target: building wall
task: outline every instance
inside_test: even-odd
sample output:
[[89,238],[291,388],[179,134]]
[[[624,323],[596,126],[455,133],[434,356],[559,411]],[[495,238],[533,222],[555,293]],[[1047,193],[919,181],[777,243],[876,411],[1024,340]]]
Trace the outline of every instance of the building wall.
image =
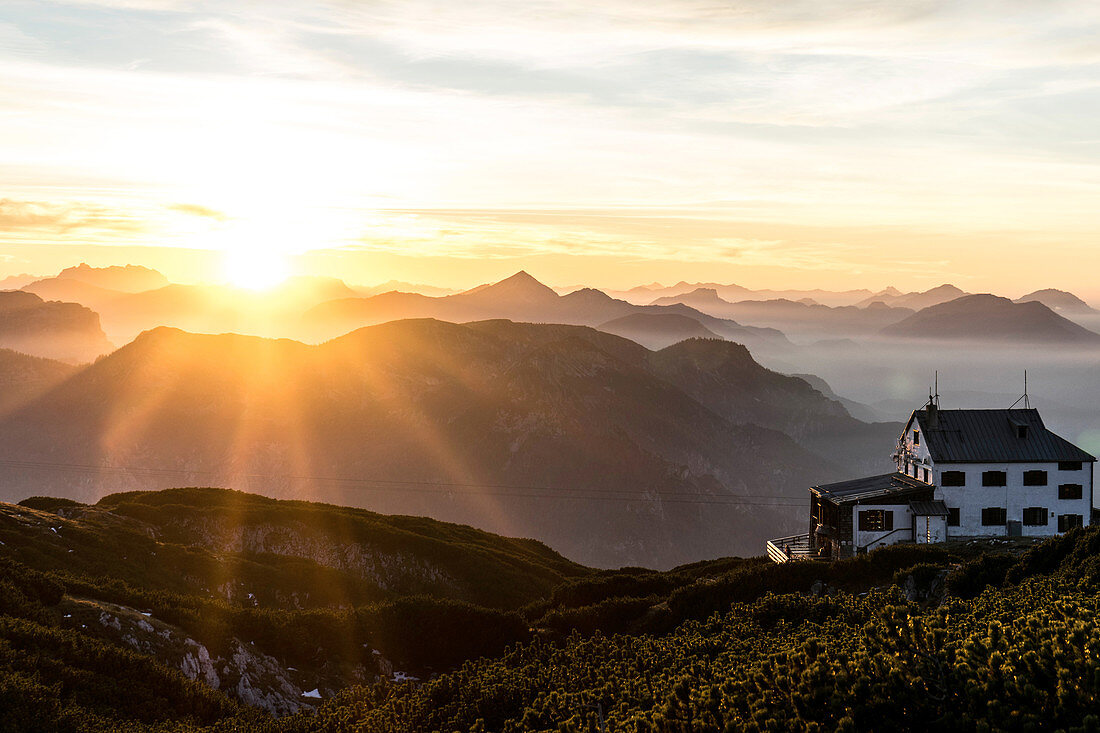
[[[912,515],[908,506],[900,504],[878,504],[867,503],[851,505],[851,519],[854,537],[854,544],[851,549],[853,553],[865,546],[867,551],[902,541],[909,541],[913,540],[912,527]],[[893,531],[859,531],[859,511],[882,510],[893,512]]]
[[947,532],[946,517],[940,516],[917,516],[915,530],[913,540],[919,544],[934,543],[945,542],[948,536]]
[[[902,439],[904,456],[898,460],[897,471],[923,481],[926,477],[922,470],[928,470],[928,483],[934,483],[933,477],[934,467],[923,436],[921,436],[920,443],[916,443],[914,439],[914,430],[919,424],[913,419],[908,426]],[[913,468],[917,469],[914,476]]]
[[[1092,464],[1084,463],[1081,471],[1059,471],[1057,463],[1029,464],[934,464],[933,471],[937,499],[942,499],[949,508],[960,508],[960,526],[946,528],[950,536],[1003,536],[1007,534],[1007,526],[983,526],[981,520],[983,507],[1005,507],[1007,520],[1023,522],[1023,509],[1030,507],[1046,507],[1048,524],[1044,526],[1021,526],[1022,536],[1048,536],[1058,534],[1058,514],[1081,514],[1084,526],[1090,523],[1092,496]],[[982,487],[982,473],[989,470],[1004,471],[1007,479],[1005,487]],[[1047,470],[1048,481],[1046,486],[1023,486],[1023,473],[1029,470]],[[1078,500],[1062,500],[1058,499],[1059,485],[1066,483],[1082,484],[1082,498]],[[941,478],[944,471],[963,471],[966,475],[966,485],[962,487],[943,487]]]

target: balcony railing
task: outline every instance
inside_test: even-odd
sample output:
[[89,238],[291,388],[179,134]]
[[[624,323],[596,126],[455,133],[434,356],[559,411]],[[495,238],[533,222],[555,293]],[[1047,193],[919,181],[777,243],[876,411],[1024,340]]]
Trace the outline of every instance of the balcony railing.
[[808,534],[801,534],[792,536],[769,540],[766,544],[767,552],[770,559],[777,563],[787,562],[793,560],[829,560],[828,556],[820,557],[814,552]]

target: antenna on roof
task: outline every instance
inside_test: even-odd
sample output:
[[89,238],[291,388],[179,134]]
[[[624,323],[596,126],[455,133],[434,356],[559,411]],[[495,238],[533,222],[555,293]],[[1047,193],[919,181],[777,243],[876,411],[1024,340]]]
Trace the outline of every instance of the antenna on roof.
[[1024,409],[1030,409],[1030,402],[1028,392],[1027,370],[1025,368],[1024,373],[1024,394],[1010,406],[1010,410],[1016,407],[1022,400],[1024,404]]

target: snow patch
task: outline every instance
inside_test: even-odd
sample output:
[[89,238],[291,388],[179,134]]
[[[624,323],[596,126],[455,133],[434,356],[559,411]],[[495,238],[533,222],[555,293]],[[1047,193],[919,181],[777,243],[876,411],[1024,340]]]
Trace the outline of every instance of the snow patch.
[[321,695],[318,688],[313,689],[313,690],[301,693],[301,696],[307,698],[320,699]]

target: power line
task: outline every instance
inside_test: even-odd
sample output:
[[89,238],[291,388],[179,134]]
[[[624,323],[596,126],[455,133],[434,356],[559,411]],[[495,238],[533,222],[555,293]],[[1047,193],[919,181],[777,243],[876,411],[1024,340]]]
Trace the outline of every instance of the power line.
[[[485,484],[437,481],[422,481],[284,474],[251,474],[239,474],[240,479],[248,480],[333,482],[354,485],[348,487],[358,491],[389,492],[478,496],[493,496],[566,500],[627,502],[658,501],[662,503],[773,507],[803,507],[806,503],[783,501],[784,497],[748,494],[717,496],[688,492],[662,492],[652,497],[639,496],[626,489],[607,489],[576,487],[561,487],[508,484]],[[111,465],[103,465],[0,459],[0,466],[65,471],[89,474],[109,472],[156,476],[215,476],[220,478],[233,471],[193,470]]]

